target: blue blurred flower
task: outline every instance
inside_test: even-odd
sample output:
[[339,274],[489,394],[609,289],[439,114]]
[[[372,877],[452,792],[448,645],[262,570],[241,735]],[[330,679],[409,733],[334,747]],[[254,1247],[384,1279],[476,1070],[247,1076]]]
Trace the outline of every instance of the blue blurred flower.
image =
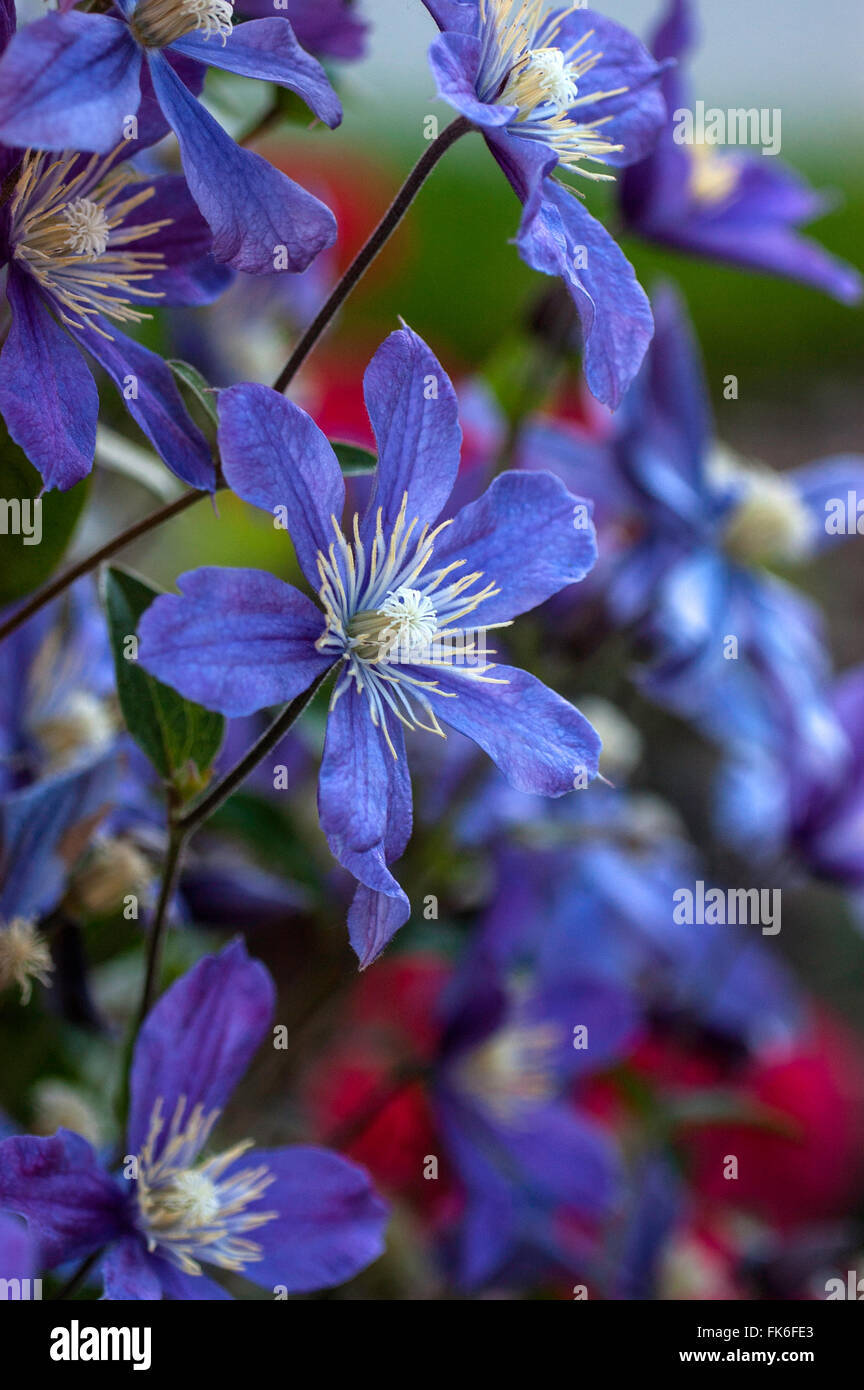
[[[334,855],[360,882],[349,918],[352,943],[364,966],[374,959],[410,912],[408,900],[387,866],[404,851],[411,829],[411,793],[402,728],[422,727],[443,736],[439,718],[476,741],[518,788],[555,797],[584,785],[595,775],[599,741],[579,712],[523,670],[487,663],[486,635],[582,577],[594,562],[595,546],[588,510],[552,475],[506,472],[451,521],[435,524],[452,491],[459,465],[460,433],[455,396],[447,375],[421,339],[405,328],[386,339],[364,377],[366,401],[380,453],[369,509],[342,534],[345,483],[330,444],[303,410],[262,385],[234,386],[220,396],[220,449],[226,479],[237,494],[274,515],[291,533],[300,566],[325,611],[293,587],[260,570],[204,568],[180,577],[182,596],[160,596],[140,623],[141,659],[146,668],[191,699],[233,717],[292,700],[337,666],[319,785],[319,815]],[[464,623],[476,612],[478,626]]]
[[862,284],[858,273],[800,234],[799,228],[830,210],[831,200],[812,190],[798,174],[781,164],[775,156],[753,155],[698,143],[678,143],[675,138],[675,114],[692,108],[684,61],[694,45],[696,25],[693,0],[671,0],[652,44],[657,60],[677,60],[663,69],[662,85],[670,120],[652,152],[628,170],[621,181],[621,209],[627,226],[640,236],[698,256],[793,279],[820,289],[849,304],[861,298]]
[[560,169],[594,181],[613,177],[590,166],[622,166],[639,159],[650,149],[665,119],[665,108],[658,81],[662,69],[630,33],[598,13],[575,6],[545,14],[543,0],[425,0],[443,32],[430,48],[430,61],[440,94],[480,131],[525,208],[516,242],[523,259],[536,270],[563,278],[578,311],[584,345],[586,379],[593,394],[614,410],[638,369],[652,332],[650,307],[630,265],[609,233],[584,209],[578,193],[551,176]]
[[527,429],[519,460],[524,466],[553,467],[573,489],[595,500],[595,517],[607,563],[604,574],[607,606],[617,624],[634,626],[651,660],[639,681],[653,699],[696,721],[708,734],[726,744],[744,740],[797,753],[800,764],[839,756],[841,739],[827,699],[828,662],[821,640],[821,617],[807,599],[771,573],[768,566],[798,564],[836,539],[826,530],[826,499],[864,491],[864,457],[839,455],[783,474],[736,456],[714,444],[704,377],[683,310],[670,289],[655,298],[656,335],[644,367],[621,409],[600,434],[593,436],[547,422]]
[[163,995],[145,1021],[136,1044],[131,1073],[131,1099],[122,1179],[105,1169],[88,1141],[64,1128],[51,1138],[15,1137],[0,1143],[0,1207],[24,1216],[39,1246],[39,1267],[49,1269],[108,1247],[99,1262],[107,1299],[224,1299],[230,1296],[202,1271],[202,1264],[241,1273],[268,1290],[295,1293],[333,1286],[348,1280],[380,1255],[387,1211],[360,1168],[332,1152],[310,1147],[256,1150],[248,1140],[207,1159],[201,1156],[226,1102],[267,1033],[275,996],[269,973],[235,941],[217,956],[206,957]]

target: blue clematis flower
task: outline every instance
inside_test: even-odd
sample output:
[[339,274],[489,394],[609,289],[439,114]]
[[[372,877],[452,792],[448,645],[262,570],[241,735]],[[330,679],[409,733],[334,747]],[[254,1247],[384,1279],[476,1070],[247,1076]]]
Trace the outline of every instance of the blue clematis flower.
[[119,15],[79,13],[51,14],[15,34],[0,62],[0,137],[6,144],[44,150],[66,148],[107,154],[130,134],[130,123],[151,93],[177,139],[189,189],[212,233],[215,258],[247,272],[260,273],[280,268],[301,271],[336,238],[336,223],[329,209],[255,153],[239,148],[197,100],[174,66],[191,60],[200,73],[200,64],[275,83],[298,94],[328,126],[341,121],[341,105],[318,61],[301,48],[287,18],[254,19],[234,29],[231,0],[119,0]]
[[659,86],[660,67],[629,32],[595,12],[575,6],[545,14],[543,0],[425,0],[443,32],[430,48],[430,61],[440,94],[480,131],[525,208],[516,242],[523,259],[534,269],[563,279],[573,299],[581,321],[587,383],[595,396],[614,410],[640,365],[652,333],[651,309],[630,265],[609,233],[588,213],[575,190],[552,177],[560,169],[594,181],[613,177],[590,166],[623,166],[646,155],[666,118]]
[[552,475],[506,472],[452,520],[439,521],[459,471],[460,435],[455,394],[441,366],[420,338],[406,328],[389,336],[365,373],[365,399],[380,453],[369,509],[340,530],[346,487],[330,443],[300,408],[262,385],[235,386],[220,394],[220,449],[226,480],[241,497],[285,520],[300,566],[322,607],[271,575],[256,570],[204,568],[179,577],[180,596],[161,596],[146,613],[140,626],[140,658],[148,670],[189,698],[233,717],[292,700],[332,668],[337,668],[319,784],[319,818],[335,857],[360,881],[349,918],[352,943],[364,966],[374,959],[409,914],[409,902],[387,866],[402,854],[411,832],[411,795],[402,728],[422,727],[442,736],[441,719],[477,742],[518,788],[557,797],[595,776],[599,741],[579,712],[523,670],[487,663],[486,635],[585,575],[596,557],[589,511]]
[[[277,11],[290,21],[300,43],[306,51],[319,57],[346,61],[360,59],[366,53],[368,25],[361,17],[353,0],[280,0]],[[272,16],[277,7],[272,0],[237,0],[237,7],[245,15],[266,17]]]
[[[230,281],[230,272],[213,262],[211,236],[181,176],[145,177],[122,162],[131,147],[121,145],[108,157],[26,151],[0,234],[0,256],[8,265],[6,291],[12,322],[0,358],[0,407],[10,433],[38,469],[47,488],[68,489],[89,473],[93,463],[99,402],[96,385],[82,353],[90,355],[115,383],[129,412],[173,473],[195,488],[213,489],[215,473],[209,445],[187,412],[171,372],[160,357],[119,330],[149,317],[147,310],[160,304],[205,304],[217,297]],[[4,149],[5,168],[14,168],[19,152]]]
[[38,928],[39,919],[54,910],[64,895],[71,873],[94,827],[99,823],[114,789],[117,771],[115,758],[109,755],[0,797],[0,989],[17,984],[25,1004],[29,999],[34,979],[46,985],[52,965],[50,948]]
[[510,898],[507,878],[444,997],[442,1044],[435,1068],[432,1093],[437,1119],[465,1198],[457,1251],[459,1281],[470,1288],[490,1281],[511,1258],[532,1249],[567,1266],[568,1256],[555,1226],[565,1211],[591,1223],[608,1216],[620,1192],[621,1160],[613,1139],[573,1103],[572,1089],[622,1056],[639,1022],[634,996],[622,985],[596,976],[573,955],[552,974],[538,960],[536,939],[529,944],[512,926],[524,903],[520,894]]
[[651,663],[639,678],[648,695],[694,721],[725,746],[743,740],[789,751],[792,739],[801,766],[839,756],[842,741],[827,698],[829,671],[817,611],[803,596],[772,573],[769,566],[799,563],[834,540],[826,528],[826,500],[864,491],[864,458],[840,455],[782,474],[734,456],[713,442],[706,389],[694,343],[681,306],[670,290],[655,298],[656,335],[644,369],[604,438],[591,438],[550,423],[528,429],[519,461],[526,466],[554,467],[572,488],[593,497],[591,478],[599,478],[597,526],[611,537],[612,558],[606,578],[607,603],[616,622],[633,625],[646,644]]
[[675,137],[675,112],[693,109],[683,61],[695,44],[696,22],[692,0],[671,0],[651,44],[657,60],[679,60],[664,69],[662,84],[670,120],[650,155],[627,170],[620,185],[620,206],[626,225],[640,236],[702,257],[788,278],[818,288],[849,304],[861,298],[862,282],[857,272],[799,233],[799,229],[830,209],[830,201],[810,188],[799,175],[775,158],[722,150],[711,145],[678,143]]
[[163,995],[145,1021],[136,1044],[131,1073],[131,1097],[123,1178],[113,1177],[84,1138],[62,1128],[51,1138],[13,1137],[0,1144],[0,1207],[25,1217],[39,1250],[39,1267],[49,1269],[105,1248],[100,1264],[106,1298],[130,1300],[211,1300],[231,1297],[202,1270],[202,1264],[239,1273],[271,1291],[303,1292],[341,1284],[380,1256],[387,1211],[361,1168],[330,1151],[306,1146],[261,1150],[242,1142],[211,1157],[201,1157],[224,1105],[268,1031],[275,993],[268,971],[237,942],[201,961]]
[[86,578],[73,585],[66,595],[47,605],[0,644],[0,796],[65,771],[97,760],[117,744],[118,728],[111,704],[115,689],[113,664],[103,616],[98,604],[94,585]]

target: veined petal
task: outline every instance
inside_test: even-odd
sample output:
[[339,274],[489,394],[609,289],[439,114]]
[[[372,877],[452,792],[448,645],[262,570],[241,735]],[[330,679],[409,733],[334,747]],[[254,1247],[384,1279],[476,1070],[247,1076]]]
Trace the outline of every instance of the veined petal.
[[653,333],[653,321],[649,302],[622,250],[601,224],[592,217],[575,196],[552,180],[546,180],[542,199],[534,211],[527,209],[516,241],[521,255],[531,267],[547,274],[561,276],[570,291],[579,315],[584,339],[584,370],[591,393],[614,411],[638,371]]
[[398,517],[407,493],[406,517],[409,521],[416,517],[421,525],[435,520],[450,495],[459,467],[461,436],[455,392],[446,373],[427,345],[409,327],[392,333],[378,349],[364,376],[364,393],[366,406],[378,445],[378,468],[364,524],[365,534],[374,531],[377,513],[381,509],[383,531],[387,534]]
[[429,61],[437,84],[438,96],[452,106],[477,126],[494,128],[508,125],[518,115],[518,107],[481,102],[476,93],[476,81],[480,63],[481,39],[465,33],[446,32],[433,42],[429,51]]
[[211,42],[201,34],[193,32],[174,42],[171,48],[206,65],[227,70],[239,75],[275,83],[296,93],[322,121],[332,128],[338,125],[342,118],[341,104],[321,64],[301,47],[287,17],[252,19],[233,29],[224,46]]
[[287,703],[308,688],[332,663],[332,656],[322,656],[313,645],[324,629],[324,617],[311,601],[295,588],[264,571],[205,567],[179,576],[180,595],[161,595],[143,615],[139,628],[141,665],[187,698],[231,717],[247,715],[275,704]]
[[[599,59],[579,83],[580,101],[594,93],[618,93],[575,108],[573,115],[581,125],[602,119],[604,138],[624,149],[604,155],[604,161],[613,166],[625,166],[640,159],[650,152],[666,119],[666,105],[659,82],[664,68],[635,36],[624,27],[595,10],[578,8],[563,20],[555,38],[555,45],[566,53],[590,31],[584,51],[599,54]],[[542,29],[537,38],[542,42]]]
[[161,357],[94,315],[85,328],[70,327],[70,332],[107,372],[121,394],[127,409],[171,471],[193,488],[212,491],[217,481],[209,444],[186,409],[172,373]]
[[250,959],[242,942],[236,939],[217,955],[205,957],[161,996],[145,1021],[137,1039],[132,1066],[128,1144],[131,1152],[139,1152],[147,1139],[154,1108],[161,1099],[163,1113],[169,1122],[181,1097],[185,1098],[187,1114],[198,1105],[206,1112],[222,1109],[263,1039],[274,1009],[275,990],[268,972],[260,962]]
[[374,1190],[365,1170],[342,1156],[322,1148],[299,1146],[272,1150],[252,1148],[239,1160],[243,1168],[265,1166],[275,1179],[257,1202],[246,1209],[253,1214],[257,1206],[278,1214],[253,1232],[252,1238],[262,1249],[262,1258],[251,1262],[244,1270],[245,1276],[271,1291],[281,1288],[292,1294],[342,1285],[383,1254],[385,1229],[390,1210]]
[[210,303],[232,282],[233,274],[229,267],[217,264],[212,255],[212,236],[209,228],[191,196],[184,178],[179,175],[164,175],[153,180],[154,195],[145,205],[148,222],[167,220],[169,224],[147,239],[147,250],[161,254],[165,261],[165,269],[153,272],[143,286],[148,292],[162,295],[160,303],[168,305],[198,305]]
[[[571,705],[522,669],[495,665],[489,673],[492,679],[507,683],[489,684],[453,667],[434,669],[437,688],[425,692],[438,717],[476,742],[487,753],[517,790],[558,797],[594,778],[601,742],[588,721]],[[428,678],[429,670],[408,668],[408,673]]]
[[162,1287],[155,1267],[157,1262],[147,1253],[144,1241],[137,1233],[112,1245],[99,1264],[104,1286],[103,1298],[110,1301],[157,1301],[162,1299]]
[[595,531],[590,519],[590,504],[571,496],[561,479],[548,472],[511,471],[498,476],[480,498],[462,509],[436,545],[430,571],[463,560],[459,573],[481,572],[484,584],[494,583],[501,592],[484,600],[476,614],[479,623],[504,622],[537,606],[563,588],[582,579],[594,565],[597,555]]
[[[368,700],[352,681],[339,695],[328,717],[326,738],[319,779],[318,800],[320,822],[335,858],[366,887],[398,902],[406,920],[407,899],[386,866],[402,854],[410,836],[412,821],[411,787],[401,725],[384,710],[393,755],[380,726],[373,725]],[[381,925],[396,909],[366,897],[355,906],[352,942],[364,966],[383,948]],[[379,908],[386,916],[379,920]]]
[[100,1164],[91,1145],[79,1135],[62,1128],[51,1138],[28,1136],[10,1138],[0,1144],[0,1206],[25,1218],[39,1243],[40,1265],[50,1268],[60,1263],[82,1258],[106,1243],[129,1233],[131,1226],[123,1193]]
[[188,91],[161,52],[148,55],[154,90],[179,142],[184,171],[192,194],[213,233],[213,249],[216,259],[250,273],[272,273],[284,261],[286,270],[303,271],[320,252],[333,244],[337,233],[335,218],[327,207],[253,152],[241,149]]
[[277,508],[286,508],[288,526],[300,566],[316,593],[321,583],[316,558],[319,550],[326,554],[334,539],[333,518],[340,523],[345,501],[344,480],[331,445],[309,416],[298,406],[264,385],[242,384],[219,393],[219,444],[225,477],[232,489],[246,501],[275,515]]
[[67,148],[108,153],[123,137],[123,120],[137,111],[140,100],[141,53],[126,24],[110,16],[74,12],[49,15],[26,26],[14,36],[0,61],[0,140],[9,145],[47,149]]
[[99,404],[95,383],[76,345],[51,315],[40,293],[23,272],[13,264],[8,271],[7,292],[12,318],[8,336],[0,354],[0,407],[11,436],[39,471],[47,488],[67,490],[92,471]]
[[376,891],[359,882],[348,914],[349,939],[359,962],[359,967],[362,971],[379,956],[397,931],[410,917],[410,904],[407,896],[394,879],[395,890],[391,892]]

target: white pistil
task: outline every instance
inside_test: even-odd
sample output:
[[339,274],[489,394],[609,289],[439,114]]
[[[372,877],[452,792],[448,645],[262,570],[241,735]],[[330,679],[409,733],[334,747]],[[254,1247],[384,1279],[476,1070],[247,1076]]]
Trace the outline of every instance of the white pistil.
[[567,19],[583,7],[577,3],[554,17],[544,14],[544,0],[479,0],[483,35],[478,92],[483,101],[518,108],[511,130],[521,137],[544,142],[557,156],[561,166],[592,180],[609,180],[614,176],[581,167],[584,159],[600,162],[624,147],[606,140],[601,132],[609,117],[581,123],[575,118],[578,109],[622,94],[626,89],[582,91],[582,80],[601,59],[603,53],[584,50],[594,31],[588,31],[565,52],[556,42]]
[[63,208],[62,216],[69,226],[67,244],[76,254],[91,260],[103,255],[107,248],[110,235],[110,224],[104,208],[90,198],[79,198],[70,202]]
[[186,1113],[186,1097],[180,1097],[166,1132],[161,1099],[154,1106],[147,1140],[139,1157],[136,1193],[140,1227],[151,1252],[157,1251],[186,1274],[201,1274],[201,1260],[221,1268],[241,1272],[246,1264],[262,1259],[263,1249],[245,1235],[276,1218],[277,1211],[245,1211],[249,1205],[257,1202],[275,1179],[265,1165],[241,1170],[226,1177],[226,1172],[251,1145],[251,1141],[243,1142],[215,1157],[197,1163],[220,1112],[205,1113],[199,1104]]
[[201,31],[206,39],[216,35],[224,46],[231,35],[233,24],[233,3],[229,0],[141,0],[132,15],[131,24],[133,31],[145,47],[164,48],[195,29]]
[[[316,646],[345,662],[345,673],[334,689],[330,708],[353,681],[367,697],[373,724],[381,729],[393,755],[397,757],[388,728],[387,712],[408,728],[418,727],[445,737],[426,692],[434,691],[442,697],[457,698],[454,691],[440,691],[436,679],[423,680],[415,670],[457,666],[466,678],[496,683],[507,683],[485,674],[493,665],[482,660],[491,653],[477,644],[477,632],[458,625],[486,599],[500,592],[493,582],[475,590],[480,571],[453,577],[466,563],[461,559],[432,572],[429,567],[437,537],[449,521],[430,531],[427,524],[415,537],[419,518],[407,521],[407,492],[388,542],[384,534],[381,508],[378,512],[371,544],[361,538],[359,516],[354,516],[352,542],[345,537],[335,517],[331,517],[335,538],[327,553],[318,552],[317,560],[321,584],[319,592],[327,624]],[[509,623],[496,623],[482,628],[481,633]],[[414,705],[419,705],[429,722],[423,722]]]
[[[115,163],[118,149],[107,155],[88,158],[71,152],[54,159],[44,152],[27,151],[10,208],[10,240],[15,258],[54,302],[62,319],[75,329],[88,326],[108,339],[110,335],[92,321],[98,315],[123,323],[139,322],[150,316],[129,304],[130,298],[159,299],[163,295],[143,289],[140,284],[166,268],[162,253],[125,249],[170,225],[170,218],[136,225],[127,222],[130,213],[154,196],[155,188],[142,185],[139,173]],[[125,196],[131,184],[137,189]]]

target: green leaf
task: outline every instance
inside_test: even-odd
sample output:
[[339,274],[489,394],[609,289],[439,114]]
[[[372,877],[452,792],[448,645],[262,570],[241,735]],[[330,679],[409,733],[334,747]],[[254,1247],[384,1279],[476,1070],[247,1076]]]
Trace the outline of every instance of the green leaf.
[[104,591],[120,704],[128,730],[163,778],[173,783],[184,799],[197,794],[205,783],[213,760],[222,742],[225,724],[224,717],[187,700],[148,674],[137,662],[137,643],[130,643],[129,638],[135,635],[141,616],[160,592],[128,571],[111,567],[105,575]]
[[66,492],[52,491],[39,498],[42,482],[40,476],[21,450],[10,438],[4,424],[0,421],[0,566],[0,606],[19,600],[40,586],[59,565],[70,541],[88,494],[89,477]]
[[193,365],[178,359],[169,359],[167,364],[180,383],[187,388],[198,402],[208,418],[214,425],[218,425],[218,417],[215,391],[200,372]]
[[352,476],[372,473],[377,468],[377,459],[374,454],[363,448],[350,443],[331,440],[330,442],[344,476]]

